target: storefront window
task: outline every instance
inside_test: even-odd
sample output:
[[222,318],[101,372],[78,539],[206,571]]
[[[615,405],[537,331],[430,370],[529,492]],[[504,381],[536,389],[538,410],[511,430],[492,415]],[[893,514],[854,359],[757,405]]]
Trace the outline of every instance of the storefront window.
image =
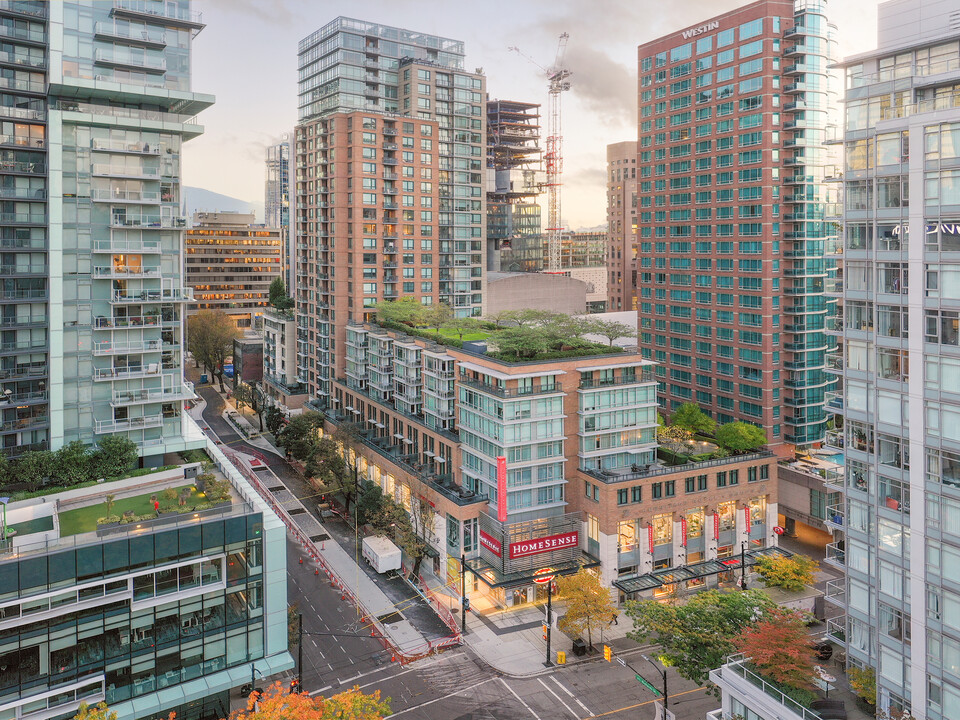
[[618,523],[618,548],[619,552],[628,552],[637,548],[637,542],[636,523],[633,519],[626,521],[622,521]]
[[766,502],[764,497],[760,497],[749,500],[749,504],[751,521],[751,526],[756,527],[765,523],[766,515]]
[[686,516],[687,524],[687,539],[702,537],[703,533],[704,517],[704,509],[700,507],[688,511]]
[[460,521],[448,514],[446,517],[447,537],[447,545],[448,553],[455,554],[459,554],[460,542]]
[[673,513],[666,513],[653,516],[654,534],[654,545],[660,545],[672,543],[673,521]]
[[736,502],[734,501],[719,503],[717,512],[720,518],[720,531],[735,530],[736,522]]

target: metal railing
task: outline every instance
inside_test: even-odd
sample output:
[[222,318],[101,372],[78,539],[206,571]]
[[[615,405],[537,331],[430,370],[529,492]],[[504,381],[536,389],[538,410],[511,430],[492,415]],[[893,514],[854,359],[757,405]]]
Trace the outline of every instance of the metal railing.
[[607,483],[615,483],[653,477],[666,474],[695,472],[705,468],[766,459],[774,457],[774,453],[768,450],[742,455],[735,455],[703,461],[663,467],[655,467],[642,471],[621,472],[592,469],[582,469],[579,471]]
[[161,413],[156,415],[130,418],[123,420],[95,420],[95,433],[100,434],[158,427],[162,426],[164,417]]
[[727,663],[722,666],[718,671],[721,677],[728,671],[742,678],[788,710],[794,713],[804,720],[822,720],[817,712],[805,707],[792,698],[786,695],[775,685],[747,667],[749,659],[742,654],[729,656]]

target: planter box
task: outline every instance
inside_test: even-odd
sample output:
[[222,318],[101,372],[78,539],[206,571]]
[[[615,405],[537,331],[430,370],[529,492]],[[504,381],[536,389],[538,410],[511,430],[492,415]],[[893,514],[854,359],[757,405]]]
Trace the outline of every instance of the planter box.
[[202,518],[222,513],[231,507],[232,502],[228,500],[217,503],[212,507],[201,510],[182,513],[172,512],[164,513],[157,517],[146,520],[124,523],[118,522],[98,526],[95,533],[100,537],[127,532],[139,526],[145,526],[149,529],[176,523],[183,519],[191,519],[195,513]]

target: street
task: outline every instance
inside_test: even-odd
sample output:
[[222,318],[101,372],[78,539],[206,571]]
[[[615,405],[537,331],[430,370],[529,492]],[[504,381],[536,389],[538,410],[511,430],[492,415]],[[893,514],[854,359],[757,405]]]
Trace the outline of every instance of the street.
[[[288,542],[288,604],[295,605],[304,618],[303,690],[312,694],[331,694],[353,686],[391,698],[392,717],[404,720],[522,720],[655,718],[654,695],[636,680],[634,672],[616,662],[607,663],[600,656],[584,664],[529,669],[535,676],[508,677],[486,664],[467,644],[405,666],[391,660],[391,655],[358,616],[355,606],[342,599],[323,573],[318,575],[300,545]],[[204,422],[228,446],[239,451],[262,453],[273,473],[313,511],[315,492],[281,457],[250,445],[220,416],[225,408],[223,398],[210,386],[200,386],[196,391],[207,403],[202,415]],[[679,720],[701,720],[720,703],[702,689],[668,669],[670,708]],[[373,573],[380,586],[408,617],[415,616],[418,627],[431,636],[443,632],[443,624],[416,606],[418,598],[403,581],[385,582]],[[658,689],[663,681],[636,649],[624,654],[625,659]],[[346,551],[353,552],[355,540],[345,522],[325,520],[325,526]],[[297,648],[294,642],[290,650],[296,659]]]

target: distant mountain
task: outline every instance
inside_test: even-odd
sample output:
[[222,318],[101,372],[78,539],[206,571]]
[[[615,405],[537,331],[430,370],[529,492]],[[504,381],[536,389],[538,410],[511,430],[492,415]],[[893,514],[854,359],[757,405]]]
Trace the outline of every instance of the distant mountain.
[[185,202],[188,218],[192,218],[193,212],[240,212],[245,213],[254,212],[259,223],[264,222],[264,207],[262,199],[258,201],[246,201],[204,189],[184,185]]

